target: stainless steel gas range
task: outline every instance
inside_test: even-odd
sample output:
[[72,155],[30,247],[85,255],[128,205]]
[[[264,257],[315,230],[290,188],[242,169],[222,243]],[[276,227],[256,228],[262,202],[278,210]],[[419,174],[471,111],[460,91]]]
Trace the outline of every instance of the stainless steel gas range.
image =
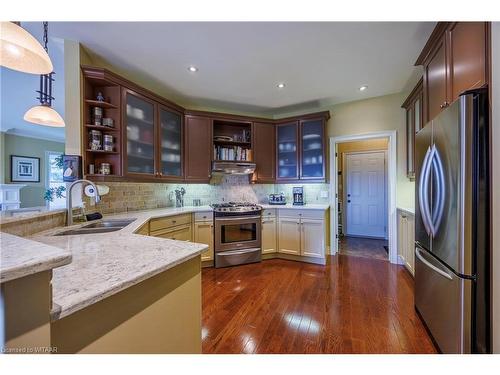
[[257,262],[261,262],[261,214],[262,208],[255,204],[244,202],[240,203],[230,202],[229,203],[213,204],[212,207],[214,211],[215,241],[214,245],[215,255],[215,267],[217,268]]

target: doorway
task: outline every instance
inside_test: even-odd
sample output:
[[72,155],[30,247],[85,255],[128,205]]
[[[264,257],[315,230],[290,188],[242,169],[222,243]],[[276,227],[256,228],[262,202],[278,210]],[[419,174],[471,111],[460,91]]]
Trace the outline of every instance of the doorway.
[[[352,237],[358,237],[382,239],[387,239],[387,211],[386,206],[387,202],[386,191],[386,154],[384,149],[379,151],[367,151],[345,152],[341,154],[343,162],[342,175],[344,189],[343,190],[343,195],[344,229],[341,234]],[[359,141],[359,143],[364,143],[367,141]],[[362,148],[363,144],[358,147]]]
[[[357,135],[330,137],[330,149],[335,151],[330,153],[330,171],[332,178],[330,184],[332,215],[331,225],[332,247],[332,254],[336,254],[342,248],[352,255],[357,254],[361,256],[371,254],[375,258],[388,260],[392,263],[398,263],[397,250],[396,176],[396,131],[388,131]],[[353,192],[347,192],[349,184],[358,190],[354,194],[365,195],[361,202],[350,199],[353,207],[345,208],[350,198],[354,198]],[[352,164],[348,168],[356,173],[351,173],[350,181],[346,181],[349,173],[344,172],[346,162]],[[370,201],[370,196],[366,197],[366,192],[376,198],[376,203]],[[369,143],[373,144],[368,148],[363,147]]]

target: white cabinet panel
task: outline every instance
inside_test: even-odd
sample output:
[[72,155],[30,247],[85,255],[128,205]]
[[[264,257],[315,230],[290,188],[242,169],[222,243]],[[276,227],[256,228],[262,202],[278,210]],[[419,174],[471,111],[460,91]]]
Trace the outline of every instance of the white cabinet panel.
[[213,222],[196,222],[194,226],[195,230],[194,231],[194,242],[199,243],[206,244],[210,246],[206,251],[201,254],[201,261],[210,261],[214,259],[214,252],[213,245],[214,241],[213,230]]
[[299,218],[279,218],[279,252],[282,253],[296,255],[300,255],[300,229],[301,227]]
[[301,224],[302,233],[301,234],[301,255],[305,256],[321,258],[325,257],[325,224],[323,220],[318,220],[302,219]]
[[262,229],[262,254],[273,253],[277,253],[277,222],[275,218],[272,218],[263,218],[261,227]]

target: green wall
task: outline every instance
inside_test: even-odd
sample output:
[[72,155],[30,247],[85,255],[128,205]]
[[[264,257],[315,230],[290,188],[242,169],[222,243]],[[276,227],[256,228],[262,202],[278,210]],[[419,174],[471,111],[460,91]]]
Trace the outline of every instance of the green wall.
[[28,186],[21,189],[21,208],[28,207],[44,206],[45,204],[43,197],[45,189],[46,164],[45,157],[45,151],[64,152],[65,144],[63,143],[20,136],[10,134],[2,133],[0,140],[3,139],[2,148],[2,165],[0,168],[0,178],[3,170],[4,183],[11,184],[11,176],[10,155],[26,156],[31,157],[36,157],[40,158],[40,183],[30,183],[22,182]]

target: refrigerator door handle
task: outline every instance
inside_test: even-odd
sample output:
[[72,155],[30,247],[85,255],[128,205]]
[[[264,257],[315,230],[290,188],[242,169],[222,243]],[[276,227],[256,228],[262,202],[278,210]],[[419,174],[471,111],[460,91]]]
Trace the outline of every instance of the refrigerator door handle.
[[422,165],[422,169],[419,181],[419,205],[421,213],[421,217],[426,231],[428,235],[432,235],[431,225],[430,220],[430,207],[428,199],[429,180],[429,176],[431,171],[430,166],[432,151],[430,146],[427,151]]
[[424,258],[425,257],[421,254],[422,250],[420,250],[417,246],[415,249],[415,253],[417,257],[421,262],[434,271],[440,275],[450,280],[453,280],[452,276],[447,272],[437,267]]
[[435,237],[439,228],[441,222],[444,209],[445,202],[446,196],[446,190],[445,181],[444,170],[441,158],[438,150],[434,144],[433,146],[432,165],[436,178],[436,194],[437,200],[433,210],[431,224],[432,236]]

